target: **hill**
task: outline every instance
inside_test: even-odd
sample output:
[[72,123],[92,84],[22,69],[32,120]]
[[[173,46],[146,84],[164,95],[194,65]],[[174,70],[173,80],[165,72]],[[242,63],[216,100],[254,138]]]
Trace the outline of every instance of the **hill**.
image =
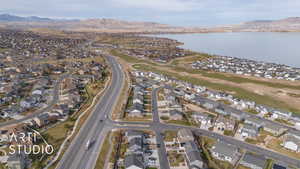
[[300,17],[289,17],[291,18],[287,18],[279,20],[263,20],[247,22],[237,25],[232,25],[231,31],[232,30],[233,32],[248,31],[253,31],[258,32],[256,31],[265,32],[299,32],[300,30]]
[[4,15],[0,15],[0,27],[14,29],[25,29],[23,30],[39,29],[39,28],[43,29],[47,28],[48,29],[62,30],[71,31],[83,31],[104,32],[117,33],[121,32],[138,33],[167,33],[165,32],[172,33],[195,32],[201,32],[201,30],[197,28],[192,28],[176,27],[164,24],[161,24],[153,22],[143,22],[125,21],[113,19],[95,19],[73,20],[59,20],[46,18],[42,18],[34,16],[30,17],[22,17],[6,14],[2,14]]
[[189,27],[177,27],[169,25],[152,22],[145,22],[125,21],[113,19],[95,19],[73,20],[60,20],[47,18],[43,18],[35,16],[27,17],[23,17],[6,14],[2,14],[0,17],[0,28],[19,29],[31,30],[42,29],[49,29],[71,31],[94,32],[99,32],[118,33],[122,32],[127,33],[196,33],[219,32],[286,32],[300,32],[300,17],[292,17],[284,19],[278,20],[259,20],[242,23],[240,24],[223,26],[208,28],[201,28],[197,27],[193,28]]
[[48,22],[53,20],[48,18],[43,18],[35,16],[25,17],[18,16],[7,14],[0,14],[0,22]]

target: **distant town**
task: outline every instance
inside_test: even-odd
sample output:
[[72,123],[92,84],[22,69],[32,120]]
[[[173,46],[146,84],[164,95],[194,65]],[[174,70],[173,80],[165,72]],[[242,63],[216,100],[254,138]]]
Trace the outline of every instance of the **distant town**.
[[205,60],[201,61],[197,61],[192,64],[192,68],[197,69],[209,70],[214,71],[229,73],[233,73],[241,75],[261,77],[271,79],[281,79],[293,81],[298,80],[300,80],[300,68],[295,68],[284,65],[282,65],[271,63],[267,63],[250,60],[231,57],[221,56],[215,56],[215,57]]

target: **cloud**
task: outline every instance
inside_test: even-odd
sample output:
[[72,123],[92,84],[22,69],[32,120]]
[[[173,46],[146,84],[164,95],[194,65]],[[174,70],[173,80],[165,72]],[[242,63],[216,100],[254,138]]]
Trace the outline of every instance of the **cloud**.
[[189,11],[197,9],[197,7],[200,7],[200,5],[199,1],[193,0],[112,0],[116,7],[123,8],[139,8],[155,10],[161,11],[165,11],[180,12]]
[[300,16],[300,1],[298,0],[242,0],[158,0],[51,0],[47,1],[35,0],[4,0],[1,2],[0,13],[8,13],[27,16],[34,15],[46,17],[73,18],[111,18],[127,20],[150,21],[158,22],[182,26],[191,25],[202,25],[227,24],[238,23],[251,20],[266,19],[279,19],[292,16]]

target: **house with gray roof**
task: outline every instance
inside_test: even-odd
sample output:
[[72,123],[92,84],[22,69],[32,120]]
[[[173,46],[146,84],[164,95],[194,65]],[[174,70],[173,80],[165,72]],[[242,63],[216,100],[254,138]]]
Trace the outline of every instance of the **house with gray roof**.
[[245,122],[246,124],[250,124],[256,126],[257,128],[261,128],[264,124],[265,121],[264,120],[259,118],[260,117],[256,117],[250,116],[252,117],[247,117],[245,118]]
[[170,110],[169,112],[169,116],[171,120],[182,120],[183,118],[183,112],[176,110]]
[[212,117],[205,113],[199,112],[194,112],[192,115],[193,120],[200,124],[200,128],[207,129],[213,126],[213,117]]
[[186,153],[187,158],[189,167],[191,169],[202,169],[203,167],[203,161],[202,157],[201,157],[199,152],[195,151],[191,151],[191,152]]
[[226,130],[231,131],[233,131],[235,126],[235,122],[236,123],[234,119],[223,117],[225,116],[219,115],[215,122],[215,129],[218,131],[222,132]]
[[292,112],[287,112],[278,110],[274,110],[270,113],[272,113],[272,117],[275,118],[277,118],[287,120],[291,118],[292,116]]
[[133,103],[133,105],[129,108],[128,112],[128,116],[131,117],[142,117],[143,115],[143,104],[137,103]]
[[238,158],[239,154],[238,152],[238,148],[233,145],[225,143],[226,142],[222,142],[218,141],[210,150],[210,151],[213,157],[219,160],[226,161],[232,164],[235,163]]
[[139,154],[132,154],[125,156],[124,163],[125,169],[144,169],[147,167],[144,164],[143,159],[143,155]]
[[246,113],[236,109],[231,108],[227,108],[231,110],[230,115],[231,117],[239,121],[244,120],[244,119],[246,115]]
[[21,153],[22,154],[16,153],[9,155],[8,159],[7,160],[7,165],[9,169],[25,169],[26,166],[25,155]]
[[143,153],[143,146],[142,148],[143,144],[143,139],[139,137],[134,137],[136,138],[133,138],[129,140],[128,151],[130,153]]
[[284,136],[284,142],[283,140],[282,146],[287,149],[295,152],[300,152],[300,136],[294,134],[288,133]]
[[247,123],[243,125],[240,130],[241,135],[245,138],[249,138],[248,137],[254,138],[258,136],[259,132],[258,128],[256,126],[249,124],[248,125]]
[[220,106],[216,107],[214,111],[222,115],[227,116],[225,115],[230,115],[230,111],[227,110],[229,109],[224,109],[226,108],[222,105],[218,105]]
[[203,168],[203,160],[201,156],[200,157],[200,152],[198,147],[194,141],[189,141],[184,144],[184,146],[185,152],[188,163],[190,169],[199,169]]
[[278,136],[284,132],[288,130],[287,129],[278,124],[269,122],[265,122],[263,128],[264,130],[271,133],[276,136]]
[[191,141],[194,141],[194,136],[191,130],[187,129],[180,129],[177,134],[177,138],[179,143],[183,143]]
[[257,155],[247,152],[244,156],[240,163],[242,165],[248,167],[252,169],[264,169],[266,166],[266,162],[267,162],[265,157],[262,155]]

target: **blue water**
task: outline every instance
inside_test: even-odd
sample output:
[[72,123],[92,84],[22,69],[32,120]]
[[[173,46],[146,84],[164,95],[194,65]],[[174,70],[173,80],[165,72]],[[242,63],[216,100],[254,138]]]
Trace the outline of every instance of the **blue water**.
[[240,33],[218,33],[196,34],[175,34],[157,35],[160,37],[165,37],[177,40],[184,43],[183,48],[188,49],[199,52],[205,52],[205,53],[236,57],[249,59],[258,61],[262,61],[287,65],[300,68],[300,33],[288,33],[266,32],[242,32]]

